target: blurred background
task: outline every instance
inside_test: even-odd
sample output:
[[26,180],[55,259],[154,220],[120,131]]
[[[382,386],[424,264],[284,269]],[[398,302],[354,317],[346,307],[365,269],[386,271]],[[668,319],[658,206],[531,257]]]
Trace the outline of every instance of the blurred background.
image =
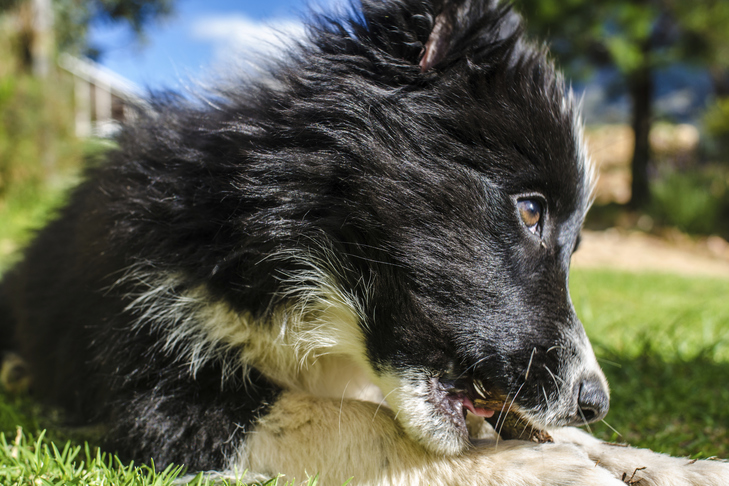
[[[514,5],[526,17],[528,33],[548,43],[553,57],[583,101],[587,143],[600,172],[595,203],[587,219],[583,244],[575,255],[571,281],[572,298],[613,387],[612,411],[606,424],[596,424],[595,433],[609,440],[622,440],[676,454],[729,456],[729,235],[729,0],[514,0]],[[309,7],[299,0],[0,0],[0,273],[13,262],[34,228],[39,228],[78,180],[79,169],[114,145],[113,134],[148,93],[172,90],[185,96],[216,80],[216,73],[254,69],[256,58],[272,56],[283,37],[303,35],[300,17]],[[24,405],[5,420],[0,405],[0,430],[13,429],[16,423],[38,423],[20,418]],[[342,0],[319,1],[314,9],[341,8]]]

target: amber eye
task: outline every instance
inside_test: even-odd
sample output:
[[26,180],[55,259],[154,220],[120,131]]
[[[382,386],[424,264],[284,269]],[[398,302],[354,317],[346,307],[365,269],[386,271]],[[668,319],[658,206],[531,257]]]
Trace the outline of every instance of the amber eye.
[[531,233],[538,234],[542,212],[542,205],[537,199],[522,199],[517,201],[517,206],[521,218],[523,222]]

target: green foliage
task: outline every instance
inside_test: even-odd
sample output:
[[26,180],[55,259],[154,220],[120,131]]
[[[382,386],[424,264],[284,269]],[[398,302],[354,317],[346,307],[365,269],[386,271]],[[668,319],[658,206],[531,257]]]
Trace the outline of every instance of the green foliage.
[[[74,179],[70,175],[77,172],[82,163],[84,143],[75,138],[72,102],[72,87],[70,79],[61,77],[55,71],[49,79],[43,80],[9,70],[0,74],[0,218],[3,222],[0,226],[0,271],[2,267],[2,257],[6,257],[29,236],[31,230],[40,226],[47,216],[49,209],[60,202],[64,191]],[[0,59],[7,53],[0,52]]]
[[8,195],[0,199],[0,273],[10,265],[18,257],[18,252],[31,237],[34,231],[42,227],[52,215],[54,210],[62,204],[66,197],[68,188],[75,184],[78,179],[74,170],[70,170],[66,175],[55,177],[49,181],[38,183],[34,181],[15,185]]
[[652,187],[653,199],[648,211],[657,223],[664,226],[673,226],[685,232],[696,234],[718,234],[729,238],[729,170],[721,167],[711,167],[684,171],[668,171]]
[[[631,206],[635,208],[643,207],[650,199],[648,171],[650,160],[649,137],[654,89],[653,73],[655,69],[677,63],[707,64],[717,58],[711,54],[717,50],[699,24],[682,24],[671,2],[619,0],[599,2],[588,0],[570,0],[566,2],[544,2],[540,0],[515,0],[514,4],[525,16],[528,30],[539,37],[549,39],[551,50],[566,71],[573,76],[587,77],[593,67],[612,66],[622,75],[622,88],[626,90],[632,102],[632,120],[635,137],[635,148],[632,161]],[[711,0],[699,0],[695,2],[682,2],[682,12],[707,11]]]
[[707,356],[713,354],[711,349],[692,358],[672,357],[666,359],[664,351],[647,340],[642,343],[643,348],[639,355],[631,358],[606,347],[598,348],[598,355],[612,388],[611,401],[612,412],[606,417],[606,422],[593,425],[593,433],[606,440],[624,442],[679,456],[689,455],[693,458],[720,457],[729,457],[729,413],[726,405],[729,400],[729,363],[715,360]]
[[629,1],[619,2],[592,2],[588,0],[572,0],[568,2],[533,0],[517,0],[513,3],[526,19],[528,30],[535,36],[549,41],[552,52],[562,64],[572,75],[583,76],[590,73],[584,66],[597,66],[609,64],[617,67],[625,74],[631,73],[650,61],[645,56],[645,45],[656,19],[656,8],[649,2],[634,3]]
[[86,36],[88,26],[92,21],[124,24],[130,28],[139,38],[143,38],[143,31],[150,24],[169,16],[172,12],[173,0],[53,0],[56,17],[56,24],[55,28],[59,50],[87,53]]
[[37,183],[73,166],[78,164],[81,146],[73,134],[73,116],[71,79],[60,78],[43,81],[31,76],[9,74],[0,77],[0,197],[4,196],[16,186],[32,183]]
[[572,270],[570,291],[578,315],[582,320],[611,386],[611,410],[605,422],[593,425],[592,431],[606,440],[626,442],[666,453],[696,457],[729,457],[729,385],[729,308],[726,304],[726,297],[729,293],[729,280],[680,277],[668,274],[635,274],[602,270]]
[[645,340],[651,341],[653,351],[660,352],[665,360],[692,359],[712,348],[712,359],[729,363],[729,308],[726,304],[726,297],[729,293],[729,280],[693,277],[683,277],[670,274],[642,273],[638,274],[605,270],[574,269],[570,275],[570,294],[577,313],[594,343],[613,350],[630,359],[641,356],[645,348]]
[[514,4],[527,20],[527,29],[539,38],[548,39],[553,53],[573,75],[586,74],[585,66],[613,65],[627,77],[644,68],[652,69],[679,62],[708,65],[716,65],[725,61],[729,65],[729,4],[722,0],[700,0],[689,2],[678,0],[636,2],[629,0],[618,0],[599,2],[587,0],[515,0]]
[[707,133],[715,143],[716,154],[720,161],[729,165],[729,97],[725,97],[718,99],[708,107],[703,120]]
[[26,430],[36,432],[41,429],[37,420],[38,409],[36,405],[25,396],[13,396],[5,394],[0,388],[0,432],[8,436],[14,433],[18,426]]
[[690,2],[683,0],[665,0],[665,4],[676,20],[679,28],[683,31],[685,41],[681,44],[684,49],[682,56],[686,58],[693,56],[702,55],[701,61],[715,67],[729,67],[729,7],[729,3],[724,0],[694,0]]
[[[87,31],[91,22],[103,22],[127,25],[137,37],[142,39],[144,30],[150,23],[163,19],[172,13],[173,0],[51,0],[54,22],[53,31],[58,52],[72,52],[76,54],[90,54],[94,50],[87,45]],[[14,22],[22,27],[16,36],[18,56],[22,55],[20,51],[29,50],[34,36],[27,33],[31,29],[28,5],[31,0],[0,0],[0,18],[5,12],[18,16],[21,22]]]

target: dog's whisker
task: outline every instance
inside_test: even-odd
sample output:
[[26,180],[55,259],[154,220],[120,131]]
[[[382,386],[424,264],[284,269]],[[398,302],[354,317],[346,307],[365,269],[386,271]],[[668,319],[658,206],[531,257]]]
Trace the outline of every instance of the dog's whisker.
[[340,404],[338,422],[338,432],[340,440],[341,440],[341,421],[342,413],[344,402],[346,392],[348,387],[352,380],[348,380],[343,389],[341,397]]
[[604,424],[620,437],[623,437],[623,435],[616,429],[603,419],[600,421]]
[[501,437],[501,431],[503,427],[505,421],[505,417],[504,410],[506,406],[506,402],[507,402],[509,398],[509,394],[507,394],[506,398],[503,403],[500,412],[499,418],[494,426],[494,430],[495,430],[497,434],[496,441],[496,446],[497,448]]
[[530,370],[533,360],[534,356],[537,351],[537,347],[534,347],[531,353],[528,365],[525,374],[524,380],[526,381],[528,378]]
[[372,422],[374,422],[377,414],[384,403],[385,403],[388,396],[397,390],[397,388],[395,388],[382,397],[373,415]]
[[564,384],[565,384],[564,380],[563,380],[558,376],[555,375],[545,363],[544,367],[545,369],[550,375],[554,381],[557,388],[559,389],[560,387],[558,380]]
[[460,374],[455,379],[459,379],[466,375],[471,369],[475,370],[476,367],[481,363],[487,359],[488,359],[488,356],[487,356],[480,359],[468,367]]
[[[514,395],[505,413],[504,412],[504,406],[506,405],[506,401],[508,401],[508,395],[502,406],[502,409],[500,419],[500,426],[498,420],[496,425],[499,425],[498,430],[498,436],[500,436],[506,421],[506,418],[510,412],[518,396],[526,382],[523,382],[522,384]],[[498,445],[498,438],[497,443]]]
[[581,407],[578,407],[578,411],[580,415],[582,418],[584,426],[586,427],[589,433],[592,433],[591,427],[590,427],[588,422],[587,419],[586,419]]
[[617,368],[622,368],[622,364],[617,362],[613,361],[603,358],[597,358],[597,360],[598,362],[608,364]]
[[[509,401],[509,397],[510,393],[508,393],[504,402],[498,419],[495,427],[494,427],[497,432],[497,439],[496,444],[498,445],[499,440],[508,415],[513,407],[515,402],[526,383],[533,361],[534,356],[538,350],[535,346],[532,350],[527,368],[524,375],[524,380],[513,396],[510,402]],[[516,424],[525,422],[524,418],[518,415]],[[542,385],[542,390],[547,401],[546,391]],[[507,401],[509,404],[504,413]],[[531,423],[526,422],[530,427]]]
[[545,404],[549,404],[550,401],[547,395],[546,390],[544,386],[541,386],[542,391],[545,399]]
[[[243,66],[193,100],[175,96],[151,96],[120,129],[114,145],[24,254],[23,262],[0,278],[0,342],[30,350],[28,363],[10,363],[4,345],[0,354],[0,380],[14,387],[30,368],[41,398],[67,405],[66,415],[103,413],[110,421],[105,442],[119,445],[120,457],[148,457],[161,469],[177,463],[213,483],[244,475],[240,482],[341,483],[351,472],[361,484],[451,484],[469,476],[489,484],[619,482],[639,483],[644,474],[669,478],[703,474],[681,460],[674,471],[653,472],[663,463],[585,439],[589,424],[607,414],[609,389],[569,295],[569,253],[576,249],[586,213],[595,198],[596,167],[587,152],[580,107],[542,44],[528,39],[519,13],[502,0],[361,0],[337,13],[313,12],[306,26],[252,72]],[[586,424],[568,447],[546,445],[566,423]],[[107,401],[73,400],[101,394]],[[493,454],[503,439],[509,452]]]
[[369,258],[364,257],[360,255],[346,254],[354,259],[362,260],[363,261],[396,267],[403,268],[408,268],[405,266],[400,264]]
[[484,387],[482,382],[479,380],[475,380],[473,384],[475,391],[482,397],[486,397],[487,393]]

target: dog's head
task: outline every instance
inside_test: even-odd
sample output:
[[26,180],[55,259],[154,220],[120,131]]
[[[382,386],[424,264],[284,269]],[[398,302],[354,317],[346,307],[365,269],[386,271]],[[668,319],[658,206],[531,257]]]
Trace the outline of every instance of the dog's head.
[[[286,331],[295,327],[288,316],[331,316],[306,325],[292,342],[305,353],[328,346],[322,353],[348,353],[367,368],[407,432],[434,452],[457,453],[469,445],[465,411],[486,417],[504,410],[536,430],[602,419],[608,408],[607,384],[568,296],[569,265],[590,200],[593,174],[583,147],[580,116],[571,94],[542,49],[524,40],[518,15],[487,0],[390,0],[364,2],[362,11],[345,22],[322,20],[288,60],[274,67],[275,82],[260,83],[230,97],[244,100],[223,111],[236,114],[225,130],[214,124],[215,143],[209,150],[244,166],[233,180],[240,197],[224,200],[242,228],[229,231],[239,237],[224,264],[210,264],[221,294],[232,294],[244,310],[274,294],[267,308],[283,318]],[[271,378],[277,362],[258,367]],[[296,312],[274,312],[295,301]],[[271,274],[280,276],[278,284],[265,283]],[[335,319],[355,324],[336,326]],[[350,310],[332,311],[342,303]]]
[[325,27],[316,33],[322,74],[334,64],[329,112],[319,119],[319,137],[335,145],[337,187],[326,188],[328,195],[347,194],[337,205],[344,216],[327,230],[357,275],[349,285],[361,288],[362,324],[366,353],[377,382],[408,433],[436,452],[456,453],[468,445],[465,410],[487,417],[501,411],[517,415],[524,424],[538,429],[590,422],[604,417],[608,407],[607,384],[571,303],[568,288],[570,258],[578,244],[581,226],[590,202],[593,173],[583,148],[581,122],[572,95],[541,49],[523,40],[519,17],[508,9],[475,0],[443,2],[407,1],[365,5],[363,17],[343,28]]

